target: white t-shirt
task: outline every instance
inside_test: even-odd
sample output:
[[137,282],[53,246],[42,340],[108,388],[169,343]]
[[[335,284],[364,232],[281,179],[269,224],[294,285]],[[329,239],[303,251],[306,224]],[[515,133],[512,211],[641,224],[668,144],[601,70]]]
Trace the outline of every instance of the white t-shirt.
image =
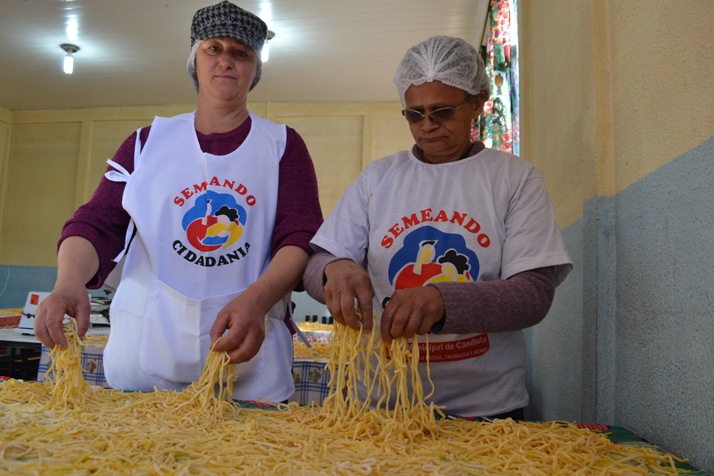
[[[520,272],[547,266],[558,266],[556,282],[560,283],[572,268],[541,176],[532,165],[513,155],[485,148],[475,155],[459,161],[442,164],[430,164],[420,161],[409,151],[402,151],[371,163],[349,188],[310,243],[339,257],[350,258],[366,267],[375,290],[374,310],[378,315],[395,289],[410,288],[441,281],[464,282],[506,279]],[[521,331],[483,334],[428,335],[431,378],[436,389],[431,401],[445,406],[448,413],[467,416],[490,416],[523,407],[529,402],[525,386],[525,341]],[[420,369],[426,393],[431,391],[426,376],[426,365],[422,362]],[[419,341],[424,355],[424,336]]]

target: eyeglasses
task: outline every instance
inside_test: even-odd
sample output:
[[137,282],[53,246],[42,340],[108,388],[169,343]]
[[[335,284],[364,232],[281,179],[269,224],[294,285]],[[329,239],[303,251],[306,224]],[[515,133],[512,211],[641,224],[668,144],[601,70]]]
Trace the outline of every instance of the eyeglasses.
[[468,95],[463,102],[456,106],[452,107],[445,107],[437,109],[427,114],[422,113],[413,109],[406,109],[402,110],[402,114],[409,123],[416,124],[421,123],[427,116],[432,123],[439,123],[448,121],[453,119],[460,108],[467,102],[475,96],[471,95]]

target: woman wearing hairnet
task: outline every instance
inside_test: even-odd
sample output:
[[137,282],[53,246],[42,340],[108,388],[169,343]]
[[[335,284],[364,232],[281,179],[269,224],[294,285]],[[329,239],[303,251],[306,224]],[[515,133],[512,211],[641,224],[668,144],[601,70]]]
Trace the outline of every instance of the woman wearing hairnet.
[[310,252],[309,241],[322,221],[314,167],[304,142],[295,130],[260,118],[247,109],[248,94],[261,78],[260,54],[268,29],[259,17],[225,1],[196,11],[192,24],[188,71],[199,96],[194,112],[169,118],[156,118],[152,124],[131,135],[119,149],[91,200],[77,210],[63,228],[58,255],[58,277],[54,290],[38,309],[35,331],[45,346],[67,345],[60,325],[65,312],[77,319],[81,335],[88,327],[90,305],[85,287],[99,288],[122,254],[125,258],[120,282],[110,308],[111,330],[104,356],[105,377],[112,387],[130,390],[181,389],[198,379],[211,346],[222,335],[214,350],[228,353],[240,376],[234,388],[234,399],[285,401],[295,392],[291,372],[293,352],[291,335],[285,321],[291,291],[299,282]]
[[[470,143],[471,125],[490,95],[483,62],[474,48],[459,38],[436,36],[408,49],[393,78],[404,107],[403,113],[415,142],[411,150],[401,151],[371,163],[351,185],[311,242],[317,253],[311,257],[303,279],[308,293],[326,304],[335,320],[352,328],[377,329],[385,341],[400,337],[423,339],[428,334],[430,372],[435,389],[429,400],[455,415],[522,419],[528,399],[525,383],[525,342],[522,330],[541,321],[549,310],[555,289],[573,267],[563,243],[541,176],[530,164],[510,154],[486,148],[482,142]],[[425,349],[421,348],[420,375],[428,393]],[[367,391],[363,384],[359,390],[364,399]],[[364,318],[359,322],[355,302]]]

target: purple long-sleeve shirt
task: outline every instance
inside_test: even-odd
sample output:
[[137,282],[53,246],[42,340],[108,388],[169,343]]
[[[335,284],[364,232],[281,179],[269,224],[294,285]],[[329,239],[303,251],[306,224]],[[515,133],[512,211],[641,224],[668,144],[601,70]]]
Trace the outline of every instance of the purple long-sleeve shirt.
[[[319,200],[317,181],[313,163],[304,141],[294,129],[287,127],[286,147],[279,166],[279,179],[276,218],[272,238],[272,255],[285,246],[297,246],[311,255],[312,251],[309,242],[323,221]],[[91,242],[97,251],[100,263],[98,272],[87,284],[88,289],[100,288],[115,265],[113,260],[124,247],[126,230],[130,221],[129,214],[121,207],[125,183],[111,181],[103,176],[91,199],[79,208],[65,224],[57,247],[69,236],[80,236]],[[197,135],[202,151],[215,155],[226,155],[241,146],[250,131],[252,122],[250,118],[231,132],[205,135],[197,131]],[[134,168],[134,155],[137,133],[133,133],[123,143],[112,159],[131,173]],[[150,126],[142,129],[140,133],[141,144],[145,144],[150,132]]]
[[[556,286],[554,266],[526,271],[515,275],[506,280],[461,283],[445,282],[430,284],[438,289],[444,302],[445,310],[445,318],[431,329],[432,333],[443,334],[451,333],[460,334],[482,332],[502,332],[519,330],[535,325],[544,319],[552,303]],[[319,251],[310,258],[303,276],[303,283],[308,294],[321,303],[325,303],[324,289],[325,277],[324,270],[327,265],[340,259],[325,251]]]

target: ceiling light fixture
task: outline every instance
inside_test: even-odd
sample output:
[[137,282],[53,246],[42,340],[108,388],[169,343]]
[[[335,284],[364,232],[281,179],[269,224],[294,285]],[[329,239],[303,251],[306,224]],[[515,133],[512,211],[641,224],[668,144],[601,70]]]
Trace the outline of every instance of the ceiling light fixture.
[[74,59],[73,54],[77,52],[80,48],[76,45],[67,43],[64,43],[59,46],[68,54],[64,57],[63,66],[63,70],[65,74],[72,74],[73,72]]
[[265,42],[261,51],[261,61],[266,63],[269,59],[270,51],[269,41],[273,38],[274,38],[275,34],[272,30],[268,30],[267,35]]
[[77,41],[78,37],[78,22],[76,17],[69,17],[67,21],[66,32],[67,38],[71,41]]
[[261,2],[261,6],[260,11],[258,15],[267,25],[270,25],[272,21],[272,8],[271,3],[266,1],[267,2]]

